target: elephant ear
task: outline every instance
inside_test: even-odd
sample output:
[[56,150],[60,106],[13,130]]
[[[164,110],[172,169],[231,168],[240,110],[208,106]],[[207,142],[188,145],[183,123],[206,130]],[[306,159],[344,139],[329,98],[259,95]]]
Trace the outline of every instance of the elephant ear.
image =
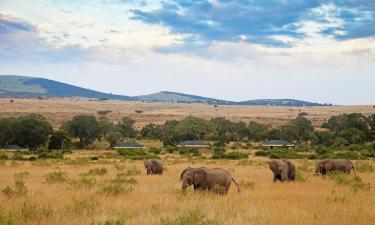
[[198,169],[200,170],[195,171],[193,177],[193,184],[195,184],[196,185],[201,183],[206,180],[207,176],[207,172],[203,169]]
[[184,175],[187,170],[192,169],[189,167],[187,168],[186,168],[182,171],[180,177],[180,179],[181,181]]

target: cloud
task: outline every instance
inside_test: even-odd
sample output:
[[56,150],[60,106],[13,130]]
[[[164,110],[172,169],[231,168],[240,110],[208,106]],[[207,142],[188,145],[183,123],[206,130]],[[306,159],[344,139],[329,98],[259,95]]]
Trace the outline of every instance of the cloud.
[[0,36],[2,32],[3,33],[11,32],[14,30],[29,32],[35,31],[35,26],[23,20],[3,14],[0,13]]
[[279,40],[273,36],[279,35],[297,38],[305,38],[307,34],[301,28],[302,21],[314,21],[322,25],[320,32],[323,35],[329,35],[338,40],[375,36],[375,4],[373,0],[363,0],[359,1],[349,0],[311,0],[307,1],[303,0],[288,1],[284,0],[271,0],[267,1],[245,0],[180,0],[172,2],[163,1],[159,9],[148,10],[134,9],[130,11],[133,13],[132,19],[142,21],[146,23],[163,25],[169,28],[176,33],[189,35],[195,39],[209,43],[213,41],[225,41],[238,42],[242,41],[259,44],[264,46],[283,47],[290,47],[293,43]]

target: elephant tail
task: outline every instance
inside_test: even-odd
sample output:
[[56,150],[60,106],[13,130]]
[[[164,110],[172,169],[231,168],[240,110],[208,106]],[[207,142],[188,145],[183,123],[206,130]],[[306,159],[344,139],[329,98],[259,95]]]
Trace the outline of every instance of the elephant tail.
[[234,179],[233,177],[232,180],[234,182],[238,189],[238,193],[240,193],[240,189],[238,184]]
[[357,175],[356,172],[355,168],[354,167],[353,165],[352,168],[352,169],[355,175]]

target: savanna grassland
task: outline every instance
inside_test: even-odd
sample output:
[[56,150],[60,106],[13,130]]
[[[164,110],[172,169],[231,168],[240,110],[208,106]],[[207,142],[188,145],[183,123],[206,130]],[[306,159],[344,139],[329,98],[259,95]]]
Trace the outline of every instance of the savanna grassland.
[[[124,116],[129,116],[135,120],[137,127],[141,127],[146,124],[151,123],[162,123],[167,120],[176,119],[178,120],[190,115],[206,119],[217,117],[225,117],[234,121],[241,121],[245,122],[254,121],[273,127],[277,127],[285,124],[292,119],[298,116],[299,112],[305,112],[309,115],[305,116],[312,122],[315,127],[319,127],[328,119],[332,116],[347,113],[361,113],[366,116],[375,113],[373,106],[340,106],[318,107],[295,107],[273,106],[251,106],[229,105],[219,105],[217,108],[212,105],[202,104],[191,104],[155,103],[124,101],[90,101],[86,99],[45,99],[41,100],[35,99],[16,99],[11,102],[11,99],[1,98],[0,103],[1,108],[0,117],[18,116],[36,113],[43,116],[56,128],[60,127],[63,122],[72,119],[73,116],[83,114],[99,116],[97,111],[111,111],[106,116],[109,121],[113,122],[117,122]],[[136,114],[135,110],[141,112]]]
[[[355,162],[358,178],[354,175],[333,174],[323,178],[313,176],[315,160],[292,160],[297,166],[297,181],[288,183],[272,183],[272,174],[268,167],[266,158],[250,156],[247,160],[214,160],[198,158],[186,158],[173,154],[161,155],[166,170],[163,176],[146,176],[142,161],[133,161],[122,158],[112,151],[77,151],[72,154],[65,155],[65,159],[53,160],[21,161],[0,160],[0,224],[76,224],[82,225],[86,224],[169,225],[206,225],[229,224],[233,225],[264,224],[270,225],[277,224],[302,224],[306,225],[321,224],[332,225],[375,224],[375,171],[375,162],[371,160]],[[191,189],[185,193],[181,192],[179,178],[181,171],[188,166],[198,167],[203,166],[212,168],[220,167],[228,170],[239,183],[242,191],[238,194],[233,183],[227,196],[218,196],[210,193],[194,194]],[[89,156],[99,156],[99,160],[91,160]]]

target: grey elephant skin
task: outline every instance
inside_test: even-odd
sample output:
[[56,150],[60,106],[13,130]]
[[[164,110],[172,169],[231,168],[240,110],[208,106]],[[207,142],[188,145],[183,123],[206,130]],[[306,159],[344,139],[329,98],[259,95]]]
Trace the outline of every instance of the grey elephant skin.
[[195,191],[199,191],[199,192],[208,190],[214,193],[220,194],[222,195],[227,193],[230,187],[232,180],[237,187],[239,193],[240,189],[237,182],[233,178],[231,174],[227,171],[223,169],[219,168],[209,169],[204,167],[198,168],[192,168],[188,167],[181,172],[180,179],[182,182],[182,190],[186,190],[187,187],[193,185]]
[[318,162],[315,167],[315,175],[324,175],[328,173],[329,172],[335,171],[339,171],[350,174],[350,173],[352,169],[356,175],[356,173],[355,169],[351,161],[347,159],[325,159]]
[[163,166],[161,162],[162,161],[156,160],[146,160],[145,159],[144,164],[146,171],[147,175],[155,175],[157,174],[162,175],[163,173]]
[[295,170],[296,172],[295,166],[293,163],[288,160],[284,159],[279,159],[277,160],[271,160],[269,163],[269,167],[273,173],[274,174],[273,179],[274,182],[281,181],[279,182],[290,181],[294,181],[295,179]]

